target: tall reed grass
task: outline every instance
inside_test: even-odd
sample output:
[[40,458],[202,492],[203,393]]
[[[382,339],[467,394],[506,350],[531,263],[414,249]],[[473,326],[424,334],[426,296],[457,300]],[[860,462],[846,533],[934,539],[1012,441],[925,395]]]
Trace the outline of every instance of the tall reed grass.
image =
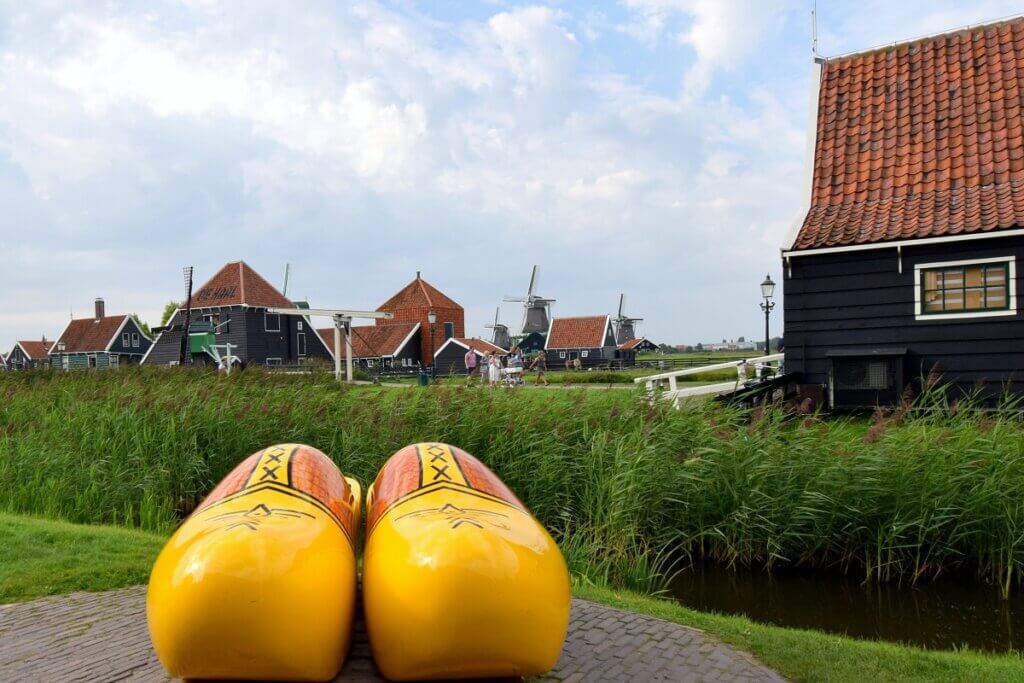
[[271,443],[294,441],[312,444],[330,455],[346,473],[368,482],[390,453],[414,441],[437,440],[453,443],[480,457],[508,483],[557,538],[578,580],[656,591],[669,568],[692,559],[771,569],[795,565],[852,573],[873,581],[915,582],[961,572],[1011,591],[1024,575],[1024,428],[1016,410],[982,412],[927,396],[912,408],[867,419],[794,416],[780,408],[751,412],[703,402],[679,411],[647,405],[635,391],[533,390],[500,391],[458,386],[419,388],[338,387],[328,376],[281,376],[248,370],[226,378],[188,370],[173,371],[134,368],[104,373],[10,372],[0,378],[0,509],[83,522],[106,522],[158,530],[171,529],[241,458]]

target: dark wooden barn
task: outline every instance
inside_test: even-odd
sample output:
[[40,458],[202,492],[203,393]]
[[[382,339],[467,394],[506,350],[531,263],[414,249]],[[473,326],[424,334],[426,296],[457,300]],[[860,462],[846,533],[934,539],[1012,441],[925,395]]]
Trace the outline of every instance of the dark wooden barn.
[[558,317],[552,320],[545,347],[547,364],[551,369],[566,365],[566,361],[580,360],[580,367],[591,367],[605,364],[616,359],[618,349],[609,315],[594,316]]
[[7,355],[6,364],[7,369],[14,370],[23,370],[49,366],[49,352],[54,343],[44,338],[40,341],[24,340],[16,342],[11,352]]
[[478,364],[485,353],[503,357],[508,355],[509,351],[480,338],[458,338],[452,337],[445,342],[435,355],[434,361],[437,375],[466,374],[466,354],[471,348],[477,358]]
[[[206,323],[202,327],[212,330],[213,344],[233,344],[232,354],[245,364],[251,363],[269,366],[292,365],[318,360],[328,362],[333,360],[333,355],[306,317],[269,314],[268,308],[294,308],[295,304],[244,262],[237,261],[227,264],[192,295],[191,322]],[[176,365],[179,361],[185,314],[184,308],[178,308],[164,328],[156,328],[157,337],[142,363],[148,365]],[[193,363],[209,364],[214,362],[211,354],[203,350],[203,345],[190,345],[190,356]]]
[[1021,120],[1024,73],[1024,18],[952,32],[868,52],[816,61],[816,133],[809,185],[809,208],[784,252],[785,372],[799,378],[802,391],[839,408],[895,403],[933,378],[956,393],[978,392],[990,401],[1006,389],[1019,393],[1024,387],[1024,323],[1019,308],[1021,281],[1016,262],[1024,255],[1024,128]]

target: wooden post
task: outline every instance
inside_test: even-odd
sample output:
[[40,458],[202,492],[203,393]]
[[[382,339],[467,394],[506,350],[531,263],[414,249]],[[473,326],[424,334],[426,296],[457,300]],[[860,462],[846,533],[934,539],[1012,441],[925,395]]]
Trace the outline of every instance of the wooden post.
[[346,380],[349,384],[353,382],[352,340],[351,319],[345,319],[346,335]]
[[334,333],[334,351],[335,379],[340,382],[341,380],[341,328],[342,322],[340,316],[335,316],[334,319],[335,326]]

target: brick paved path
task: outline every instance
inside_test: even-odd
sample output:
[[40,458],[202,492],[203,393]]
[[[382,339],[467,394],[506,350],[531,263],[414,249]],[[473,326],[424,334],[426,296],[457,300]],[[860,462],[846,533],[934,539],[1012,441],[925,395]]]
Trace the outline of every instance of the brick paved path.
[[[0,605],[0,681],[161,681],[167,679],[151,648],[145,622],[144,587],[136,587],[102,593],[80,593],[11,605]],[[784,680],[749,656],[715,640],[700,631],[645,616],[624,612],[581,600],[574,600],[568,640],[557,666],[544,680],[581,681],[780,681]],[[358,622],[351,652],[339,680],[378,681],[363,626]]]

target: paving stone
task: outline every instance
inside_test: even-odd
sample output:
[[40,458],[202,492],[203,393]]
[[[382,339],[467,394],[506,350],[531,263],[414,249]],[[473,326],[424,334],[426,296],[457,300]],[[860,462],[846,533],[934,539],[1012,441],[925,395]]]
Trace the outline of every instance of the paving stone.
[[[145,590],[143,586],[101,593],[77,593],[18,604],[0,605],[0,681],[128,681],[134,683],[168,680],[150,645],[145,618]],[[713,681],[726,683],[750,681],[783,682],[782,678],[750,656],[712,638],[699,630],[574,599],[568,638],[556,668],[541,680],[583,683],[602,681]],[[358,619],[353,634],[353,646],[338,681],[379,681],[362,621]]]

